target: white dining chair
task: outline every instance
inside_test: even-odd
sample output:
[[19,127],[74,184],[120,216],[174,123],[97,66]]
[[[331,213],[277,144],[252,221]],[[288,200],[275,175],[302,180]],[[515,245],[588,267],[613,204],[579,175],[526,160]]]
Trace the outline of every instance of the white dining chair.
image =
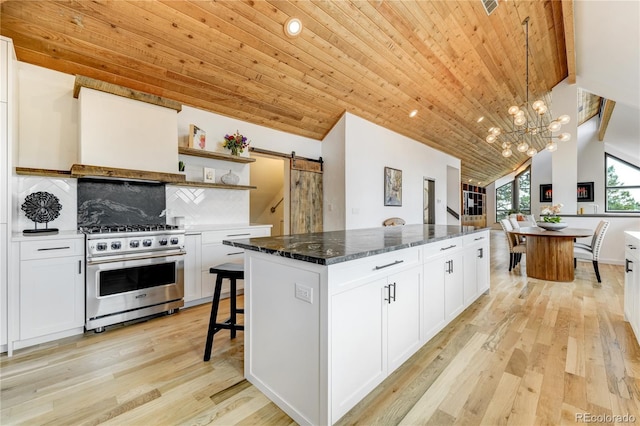
[[522,254],[526,253],[526,244],[521,243],[515,234],[510,233],[513,229],[509,219],[502,219],[500,223],[506,235],[508,241],[510,254],[509,271],[510,271],[521,261]]
[[592,239],[591,244],[579,243],[574,243],[574,267],[577,267],[577,259],[590,260],[592,261],[598,283],[601,283],[601,279],[598,264],[599,254],[603,240],[609,226],[610,221],[601,220],[596,228]]

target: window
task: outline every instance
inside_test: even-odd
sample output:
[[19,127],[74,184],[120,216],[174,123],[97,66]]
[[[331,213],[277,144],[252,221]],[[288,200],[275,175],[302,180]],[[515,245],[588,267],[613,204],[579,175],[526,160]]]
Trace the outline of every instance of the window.
[[510,212],[513,208],[514,182],[510,182],[504,185],[503,185],[496,189],[496,221],[498,222],[503,219],[507,217]]
[[516,197],[518,209],[519,212],[525,214],[531,214],[531,175],[530,168],[528,168],[524,171],[516,176]]
[[515,177],[514,181],[508,183],[496,189],[496,222],[508,217],[512,213],[517,212],[525,214],[531,214],[531,172],[529,167]]
[[605,154],[605,161],[606,185],[605,189],[606,197],[606,202],[605,211],[610,212],[640,212],[640,168],[635,166],[609,154]]

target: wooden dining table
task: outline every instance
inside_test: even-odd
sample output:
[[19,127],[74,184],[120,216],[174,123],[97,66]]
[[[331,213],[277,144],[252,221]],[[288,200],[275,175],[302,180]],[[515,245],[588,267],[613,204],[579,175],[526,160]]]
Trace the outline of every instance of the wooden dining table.
[[523,227],[509,232],[517,235],[526,237],[526,272],[528,277],[551,281],[570,282],[574,281],[574,263],[573,259],[574,239],[592,236],[594,231],[589,229],[567,227],[561,230],[548,230],[538,227]]

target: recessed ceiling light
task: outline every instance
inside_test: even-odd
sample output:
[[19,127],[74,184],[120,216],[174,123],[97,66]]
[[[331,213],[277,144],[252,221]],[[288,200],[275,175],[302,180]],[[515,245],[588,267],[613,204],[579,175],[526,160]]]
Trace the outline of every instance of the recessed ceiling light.
[[482,116],[478,118],[477,121],[479,123],[483,121],[485,117],[483,116]]
[[302,24],[299,18],[291,17],[285,22],[284,26],[284,30],[285,34],[289,37],[297,37],[301,33],[302,29]]
[[419,110],[413,110],[409,113],[409,117],[413,118],[414,117],[417,115],[418,111]]

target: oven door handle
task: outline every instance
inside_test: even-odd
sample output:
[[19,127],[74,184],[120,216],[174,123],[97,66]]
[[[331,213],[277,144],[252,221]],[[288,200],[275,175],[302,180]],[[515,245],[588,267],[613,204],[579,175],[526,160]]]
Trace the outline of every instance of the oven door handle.
[[131,257],[110,258],[106,259],[90,260],[86,261],[88,265],[94,265],[99,264],[119,262],[141,260],[145,260],[153,258],[165,258],[178,256],[182,256],[186,255],[186,251],[179,251],[181,252],[147,254],[139,256]]

